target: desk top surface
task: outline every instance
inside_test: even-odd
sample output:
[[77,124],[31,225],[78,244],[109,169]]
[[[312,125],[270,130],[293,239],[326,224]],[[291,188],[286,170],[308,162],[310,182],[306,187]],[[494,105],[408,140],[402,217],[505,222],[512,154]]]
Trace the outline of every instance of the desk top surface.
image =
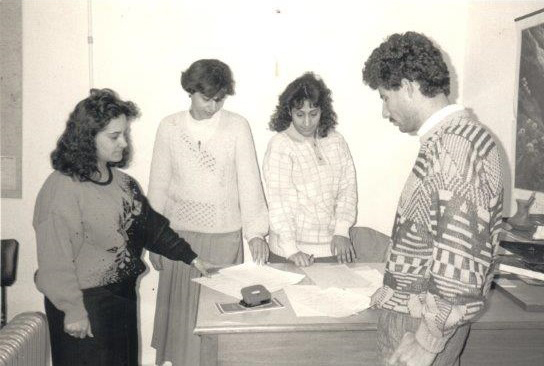
[[[246,333],[251,332],[282,332],[305,331],[360,331],[376,329],[377,311],[369,309],[355,315],[343,318],[319,317],[297,317],[291,307],[287,297],[283,291],[274,292],[272,296],[278,299],[285,307],[280,309],[239,314],[221,314],[214,303],[227,302],[237,302],[234,298],[203,286],[201,286],[197,320],[195,330],[196,334]],[[527,312],[498,290],[493,289],[489,297],[486,312],[472,325],[473,329],[508,329],[531,328],[544,328],[544,312]],[[302,273],[302,270],[291,264],[275,264],[274,267],[279,269]],[[376,268],[383,268],[383,263],[357,263],[349,266],[359,266],[366,265]]]

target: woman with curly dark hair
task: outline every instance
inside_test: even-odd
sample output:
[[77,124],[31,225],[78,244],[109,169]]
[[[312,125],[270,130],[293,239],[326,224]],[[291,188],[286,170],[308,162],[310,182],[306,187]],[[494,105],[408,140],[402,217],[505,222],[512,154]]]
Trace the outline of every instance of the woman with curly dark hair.
[[270,252],[270,262],[290,260],[299,266],[309,266],[315,261],[336,261],[340,263],[351,262],[356,258],[356,252],[349,238],[349,229],[355,222],[357,202],[357,191],[354,165],[347,145],[343,137],[334,129],[337,123],[332,104],[331,92],[322,79],[309,72],[291,82],[279,97],[279,102],[269,124],[270,128],[278,133],[269,142],[263,165],[263,169],[269,212],[270,233],[269,238]]
[[54,171],[46,180],[37,197],[33,223],[36,233],[38,257],[37,287],[45,296],[45,307],[50,333],[53,365],[138,365],[138,343],[136,279],[146,269],[141,257],[143,248],[192,265],[205,275],[211,264],[197,257],[187,242],[170,229],[168,220],[153,210],[134,179],[116,168],[126,166],[130,154],[129,129],[131,121],[140,114],[135,103],[121,100],[111,89],[92,89],[89,97],[79,102],[69,117],[66,127],[51,155]]

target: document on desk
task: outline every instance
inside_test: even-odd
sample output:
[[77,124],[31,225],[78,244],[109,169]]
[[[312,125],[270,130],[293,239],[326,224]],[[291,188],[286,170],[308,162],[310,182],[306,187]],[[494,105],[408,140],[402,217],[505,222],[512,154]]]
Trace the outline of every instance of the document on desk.
[[205,277],[193,278],[192,281],[193,281],[217,291],[241,300],[242,299],[241,290],[244,286],[237,282],[231,281],[226,277],[218,273],[209,277]]
[[353,269],[353,271],[356,275],[360,276],[370,283],[369,285],[363,288],[356,289],[359,293],[363,293],[369,295],[367,296],[372,296],[373,293],[383,285],[383,272],[371,267],[366,266],[362,266]]
[[322,263],[316,263],[311,266],[302,268],[303,270],[312,281],[316,285],[321,288],[365,288],[371,285],[371,282],[367,281],[363,276],[357,275],[345,264],[337,265],[333,265]]
[[271,293],[280,290],[286,286],[298,283],[305,277],[304,275],[276,269],[266,265],[261,266],[251,262],[225,268],[218,271],[218,273],[209,278],[203,276],[192,280],[196,282],[208,287],[236,298],[241,299],[241,290],[243,287],[260,284],[267,288]]
[[283,288],[296,315],[300,317],[313,316],[346,317],[357,313],[369,307],[370,303],[370,297],[352,290],[353,289],[328,288],[324,289],[314,285],[293,285]]

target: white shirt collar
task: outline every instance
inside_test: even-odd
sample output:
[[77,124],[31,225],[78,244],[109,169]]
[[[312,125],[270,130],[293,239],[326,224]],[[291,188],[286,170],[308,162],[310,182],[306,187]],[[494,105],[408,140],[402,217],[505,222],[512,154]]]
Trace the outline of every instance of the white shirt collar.
[[417,134],[420,138],[422,137],[440,122],[448,115],[453,113],[464,109],[464,107],[458,104],[450,104],[432,114],[420,127]]

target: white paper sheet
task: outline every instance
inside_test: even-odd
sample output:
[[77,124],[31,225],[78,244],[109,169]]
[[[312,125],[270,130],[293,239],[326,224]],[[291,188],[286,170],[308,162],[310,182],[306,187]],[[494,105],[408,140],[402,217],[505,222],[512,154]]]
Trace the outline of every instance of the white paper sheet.
[[219,270],[217,274],[213,275],[209,278],[203,277],[193,279],[193,281],[210,288],[241,300],[241,288],[257,284],[261,284],[271,292],[279,291],[286,286],[300,282],[305,276],[301,274],[278,270],[269,266],[260,266],[253,263],[246,263],[226,268]]
[[346,317],[357,313],[367,308],[370,304],[370,297],[360,294],[356,291],[349,289],[329,288],[323,289],[314,285],[294,285],[292,286],[287,286],[284,290],[296,315],[300,317],[313,316]]
[[362,266],[352,269],[345,265],[316,264],[303,269],[316,285],[309,286],[296,285],[284,288],[291,305],[297,316],[317,316],[344,317],[352,315],[366,309],[370,306],[371,297],[377,289],[381,287],[383,282],[383,275],[380,271],[369,266]]
[[376,269],[366,266],[362,266],[352,270],[356,275],[360,276],[370,283],[366,287],[359,289],[355,289],[360,293],[364,293],[370,296],[378,289],[382,287],[383,283],[383,273]]
[[363,288],[372,284],[361,276],[356,276],[353,271],[344,264],[338,265],[333,265],[321,263],[316,263],[311,266],[303,268],[304,271],[317,287],[328,288],[332,287],[337,288]]
[[220,270],[219,273],[224,276],[245,286],[260,284],[267,288],[270,292],[274,292],[280,290],[286,286],[300,282],[305,276],[302,274],[279,270],[267,265],[258,265],[252,262],[248,262],[239,265],[225,268]]
[[298,317],[323,316],[327,316],[327,314],[320,312],[312,307],[313,301],[318,295],[321,290],[319,287],[312,285],[292,285],[284,288],[284,291],[286,294],[293,310]]
[[208,277],[193,278],[192,281],[193,281],[217,291],[241,300],[242,299],[241,290],[242,286],[238,283],[231,281],[223,275],[215,274],[208,278]]

